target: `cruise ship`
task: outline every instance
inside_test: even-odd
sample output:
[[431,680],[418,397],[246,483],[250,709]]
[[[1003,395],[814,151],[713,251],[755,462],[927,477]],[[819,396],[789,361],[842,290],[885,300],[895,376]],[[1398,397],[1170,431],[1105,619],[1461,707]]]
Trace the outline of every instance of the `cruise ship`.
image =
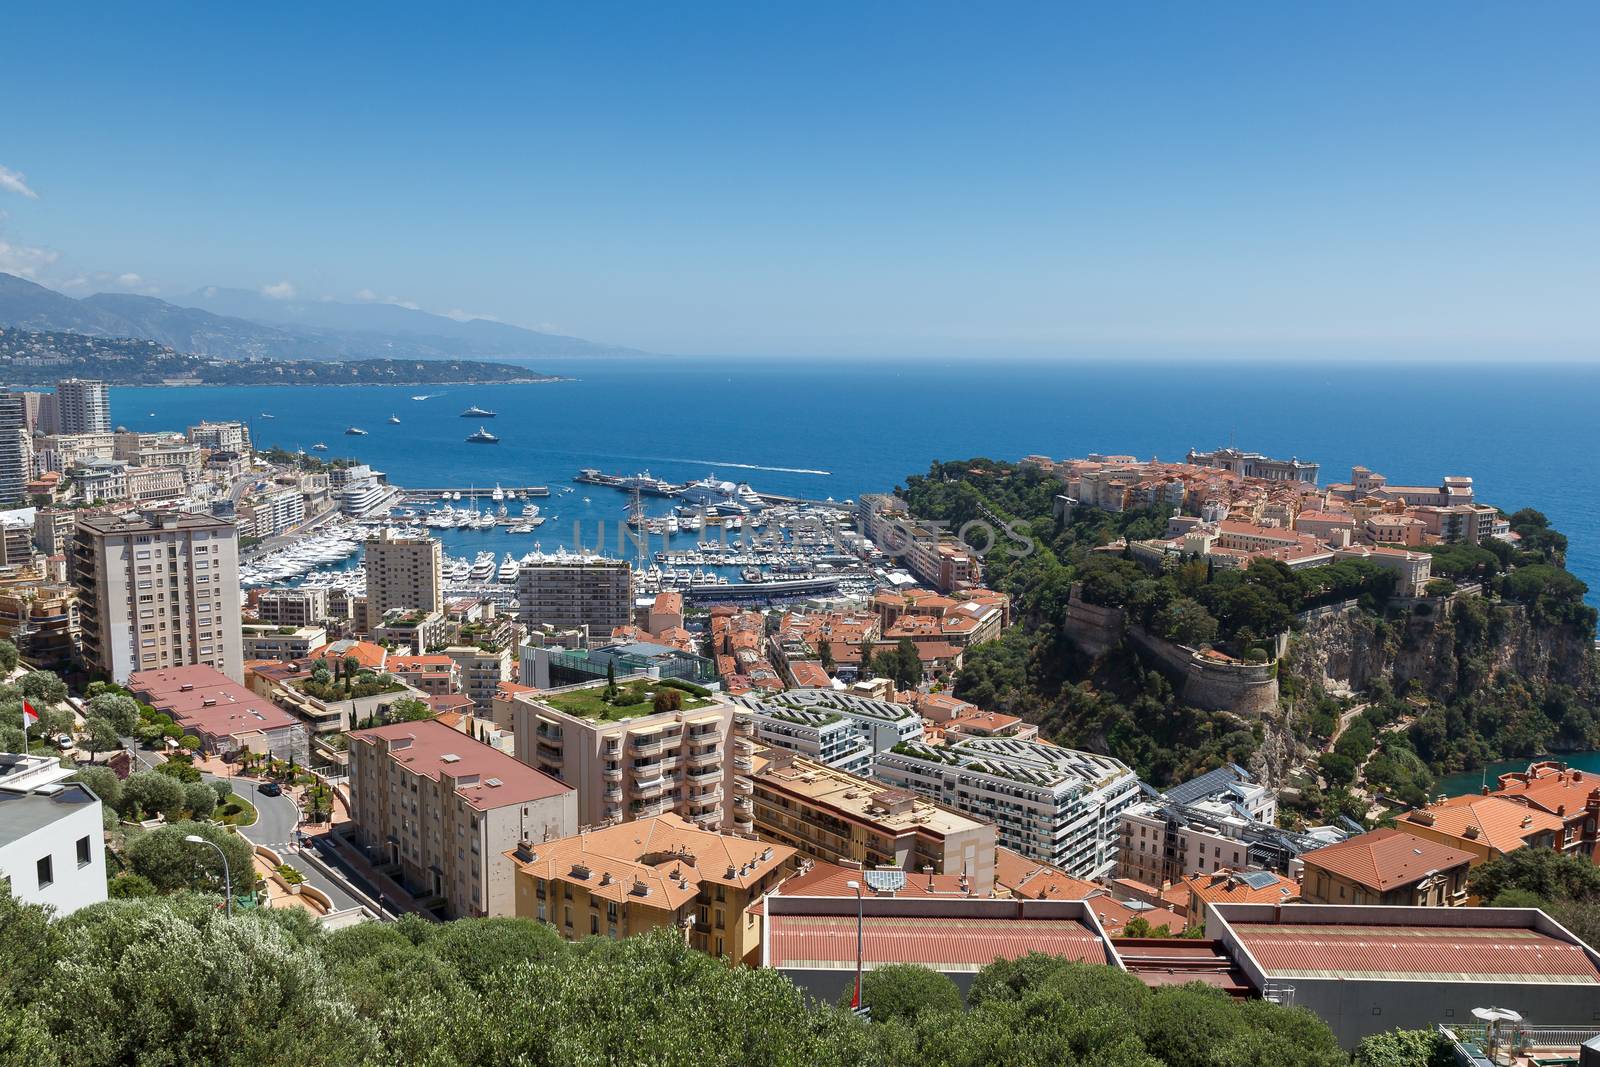
[[462,412],[460,417],[468,418],[472,417],[491,418],[496,416],[495,412],[483,409],[477,405],[473,405]]

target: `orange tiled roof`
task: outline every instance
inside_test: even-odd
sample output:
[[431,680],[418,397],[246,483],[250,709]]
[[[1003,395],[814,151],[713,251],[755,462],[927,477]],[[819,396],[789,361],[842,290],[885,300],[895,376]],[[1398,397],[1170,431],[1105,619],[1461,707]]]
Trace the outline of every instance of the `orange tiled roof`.
[[1302,858],[1307,867],[1318,867],[1379,893],[1416,882],[1434,872],[1470,864],[1475,856],[1464,851],[1393,828],[1373,830],[1304,854]]
[[1190,891],[1193,899],[1209,903],[1282,903],[1299,896],[1299,884],[1280,875],[1274,875],[1274,881],[1257,888],[1244,881],[1237,872],[1223,870],[1208,874],[1193,875],[1183,881]]
[[1525,846],[1527,837],[1545,831],[1561,832],[1564,827],[1562,820],[1550,814],[1499,796],[1469,796],[1451,798],[1406,814],[1400,822],[1432,827],[1437,832],[1468,841],[1480,842],[1503,854]]

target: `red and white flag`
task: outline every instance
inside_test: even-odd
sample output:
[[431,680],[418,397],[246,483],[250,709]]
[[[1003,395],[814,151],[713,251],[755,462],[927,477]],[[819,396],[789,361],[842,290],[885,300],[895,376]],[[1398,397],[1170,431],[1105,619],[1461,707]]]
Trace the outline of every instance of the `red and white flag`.
[[24,728],[39,724],[40,719],[39,714],[31,705],[28,701],[24,700],[22,704],[23,718]]

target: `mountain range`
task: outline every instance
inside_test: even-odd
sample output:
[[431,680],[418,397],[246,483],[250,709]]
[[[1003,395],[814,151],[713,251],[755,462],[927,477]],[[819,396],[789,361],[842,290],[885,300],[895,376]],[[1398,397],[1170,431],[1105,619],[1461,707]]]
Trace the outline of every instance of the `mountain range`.
[[0,325],[39,331],[67,331],[93,336],[134,338],[158,342],[183,352],[225,359],[262,358],[340,360],[372,358],[414,359],[519,358],[639,355],[635,350],[530,330],[485,319],[459,320],[393,304],[277,300],[246,290],[206,287],[174,303],[148,296],[103,292],[77,299],[11,274],[0,273]]

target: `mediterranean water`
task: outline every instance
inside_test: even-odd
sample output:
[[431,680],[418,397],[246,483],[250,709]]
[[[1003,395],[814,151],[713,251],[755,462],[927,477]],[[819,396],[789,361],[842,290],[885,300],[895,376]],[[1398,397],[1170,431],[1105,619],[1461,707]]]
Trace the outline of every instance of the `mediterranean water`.
[[[323,441],[330,456],[354,456],[410,487],[548,485],[555,495],[538,503],[554,519],[531,535],[445,530],[450,551],[551,549],[571,540],[573,519],[613,530],[627,503],[623,494],[591,485],[560,495],[581,466],[686,481],[712,474],[781,495],[840,500],[892,488],[938,459],[1015,459],[1034,452],[1059,458],[1097,452],[1180,460],[1187,449],[1227,445],[1320,462],[1322,482],[1347,480],[1351,465],[1366,465],[1396,482],[1434,484],[1445,474],[1471,475],[1479,498],[1508,510],[1536,506],[1571,538],[1568,566],[1594,590],[1600,589],[1600,367],[1532,364],[1468,365],[1308,362],[1010,362],[994,360],[860,362],[781,359],[537,360],[530,367],[571,380],[506,386],[150,387],[113,389],[113,422],[135,429],[182,429],[203,419],[249,421],[257,445],[307,449]],[[501,438],[498,446],[466,443],[480,422]],[[493,420],[460,417],[472,404],[498,413]],[[351,424],[368,436],[344,435]]]

